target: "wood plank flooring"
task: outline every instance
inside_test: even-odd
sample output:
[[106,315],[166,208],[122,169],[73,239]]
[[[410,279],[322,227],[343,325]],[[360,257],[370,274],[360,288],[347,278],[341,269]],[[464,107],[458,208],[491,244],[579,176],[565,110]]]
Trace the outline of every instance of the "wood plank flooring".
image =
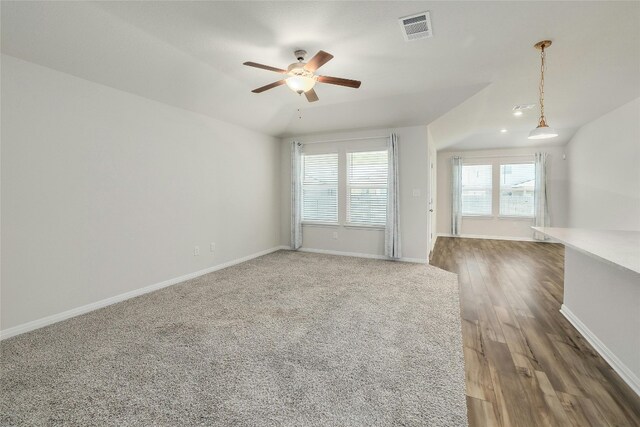
[[559,312],[563,297],[564,246],[558,244],[438,237],[431,264],[459,275],[469,426],[640,426],[640,399]]

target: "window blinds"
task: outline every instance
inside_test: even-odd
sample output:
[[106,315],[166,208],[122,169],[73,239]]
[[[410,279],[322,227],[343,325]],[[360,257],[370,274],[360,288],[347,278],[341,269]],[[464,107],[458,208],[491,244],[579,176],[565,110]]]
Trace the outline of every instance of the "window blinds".
[[492,165],[463,165],[462,170],[462,216],[492,216]]
[[358,152],[347,153],[347,223],[359,225],[375,225],[379,226],[386,225],[387,192],[388,158],[388,150],[380,151]]
[[338,222],[338,153],[328,153],[330,154],[308,155],[302,155],[302,221],[313,222],[334,223]]

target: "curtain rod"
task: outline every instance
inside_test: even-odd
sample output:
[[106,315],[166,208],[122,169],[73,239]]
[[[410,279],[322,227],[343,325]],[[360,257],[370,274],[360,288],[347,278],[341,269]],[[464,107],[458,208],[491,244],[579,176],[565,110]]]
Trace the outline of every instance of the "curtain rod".
[[534,154],[529,154],[525,155],[496,155],[490,156],[492,155],[482,156],[473,156],[455,155],[451,157],[460,157],[464,160],[465,159],[471,159],[492,158],[508,158],[529,157],[533,157],[536,155]]
[[339,139],[329,140],[311,141],[309,142],[297,141],[303,144],[327,143],[332,142],[343,142],[350,141],[365,140],[389,138],[388,134],[385,136],[379,136],[363,137],[355,138]]

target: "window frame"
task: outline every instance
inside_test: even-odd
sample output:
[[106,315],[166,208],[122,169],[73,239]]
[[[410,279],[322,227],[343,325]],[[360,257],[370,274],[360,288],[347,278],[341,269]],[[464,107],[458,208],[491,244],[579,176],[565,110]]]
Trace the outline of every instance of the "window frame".
[[[488,162],[484,161],[463,161],[462,168],[464,169],[465,166],[489,166],[491,170],[490,176],[491,180],[490,191],[490,214],[465,214],[463,209],[464,204],[462,201],[460,206],[462,218],[481,219],[491,219],[495,218],[494,209],[495,209],[494,196],[494,162],[492,161]],[[461,195],[464,188],[464,186],[461,181]]]
[[345,218],[343,226],[347,228],[383,229],[386,229],[386,211],[385,214],[385,223],[369,223],[371,224],[355,223],[350,221],[351,194],[350,190],[353,188],[368,189],[384,189],[387,191],[386,196],[386,200],[388,200],[388,178],[386,184],[351,184],[349,179],[350,159],[350,154],[357,153],[362,153],[387,152],[387,174],[388,172],[388,157],[389,153],[388,148],[368,148],[370,149],[345,150],[345,193],[344,197],[345,201]]
[[493,215],[498,219],[507,220],[522,220],[527,221],[535,219],[535,195],[534,198],[533,212],[531,216],[519,215],[505,215],[501,214],[501,208],[502,193],[502,166],[513,165],[525,164],[529,165],[533,165],[534,169],[533,177],[534,183],[534,193],[535,191],[535,163],[533,160],[511,161],[506,161],[499,159],[499,161],[494,165],[498,167],[497,168],[498,183],[497,190],[497,214]]
[[[340,225],[340,151],[327,151],[329,152],[317,153],[302,153],[301,182],[301,225],[323,226],[336,227]],[[326,156],[329,155],[336,155],[336,178],[335,182],[336,200],[336,221],[307,220],[304,219],[304,211],[305,167],[306,164],[305,157],[318,156]],[[321,184],[317,187],[326,186],[328,184]]]

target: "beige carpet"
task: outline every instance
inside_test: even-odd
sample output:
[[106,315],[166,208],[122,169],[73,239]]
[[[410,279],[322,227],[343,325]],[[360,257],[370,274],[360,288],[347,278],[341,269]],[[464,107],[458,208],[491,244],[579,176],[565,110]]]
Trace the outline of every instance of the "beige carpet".
[[458,287],[455,275],[424,265],[281,251],[1,342],[0,424],[23,426],[193,426],[463,426],[467,425]]

